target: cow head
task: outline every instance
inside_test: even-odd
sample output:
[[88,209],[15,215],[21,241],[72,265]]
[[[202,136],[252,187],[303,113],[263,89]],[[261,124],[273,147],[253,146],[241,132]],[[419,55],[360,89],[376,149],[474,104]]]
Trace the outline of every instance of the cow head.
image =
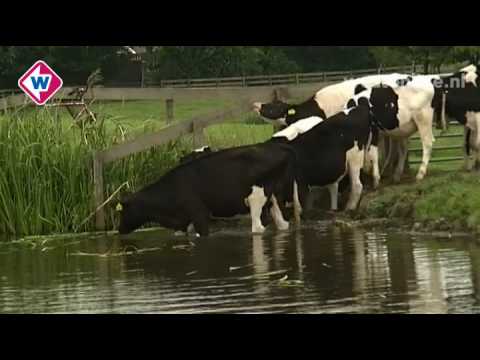
[[478,87],[477,79],[478,79],[479,75],[478,70],[478,66],[472,64],[460,70],[460,72],[464,77],[467,84],[471,84],[476,87]]
[[369,101],[371,110],[372,120],[380,129],[389,130],[393,130],[399,127],[399,122],[398,115],[399,109],[398,100],[399,98],[395,91],[389,86],[380,85],[371,89]]
[[254,103],[254,110],[265,119],[283,126],[288,126],[300,120],[315,116],[324,119],[326,118],[324,111],[319,106],[313,97],[302,104],[295,105],[291,105],[278,100],[276,100],[270,103]]
[[120,218],[119,233],[123,235],[128,234],[134,231],[139,228],[148,221],[143,214],[144,214],[141,208],[138,206],[139,202],[135,200],[134,195],[132,194],[126,194],[121,197],[120,202],[116,206],[116,211],[119,215]]

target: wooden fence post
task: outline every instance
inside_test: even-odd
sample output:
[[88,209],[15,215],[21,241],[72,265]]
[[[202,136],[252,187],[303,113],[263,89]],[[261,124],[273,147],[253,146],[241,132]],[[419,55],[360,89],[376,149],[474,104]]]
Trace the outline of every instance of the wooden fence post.
[[281,99],[281,97],[279,89],[274,89],[273,98],[274,101],[280,101]]
[[167,118],[166,120],[167,124],[170,124],[174,119],[174,99],[167,99],[166,102],[166,114]]
[[192,125],[193,129],[193,145],[195,149],[199,148],[205,145],[206,141],[204,133],[204,126],[198,122],[197,121],[193,121]]
[[295,77],[296,79],[296,85],[299,85],[300,83],[300,75],[297,73]]
[[[93,169],[94,191],[94,209],[96,209],[103,204],[104,200],[104,190],[103,167],[103,160],[102,155],[96,152],[93,158]],[[100,231],[104,231],[106,227],[105,220],[105,216],[104,209],[103,207],[97,211],[95,215],[95,224],[96,230]]]

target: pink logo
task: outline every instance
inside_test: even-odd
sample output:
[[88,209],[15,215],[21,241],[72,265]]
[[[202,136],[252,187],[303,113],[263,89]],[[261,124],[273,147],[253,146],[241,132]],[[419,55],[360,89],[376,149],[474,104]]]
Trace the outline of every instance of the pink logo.
[[63,81],[45,62],[40,60],[35,63],[18,81],[18,85],[32,100],[37,105],[43,105],[55,95],[60,90],[63,85]]

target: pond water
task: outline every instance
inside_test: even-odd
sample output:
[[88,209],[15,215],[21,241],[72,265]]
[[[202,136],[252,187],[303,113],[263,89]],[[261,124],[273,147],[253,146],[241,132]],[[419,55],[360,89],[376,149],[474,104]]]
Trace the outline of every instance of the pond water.
[[260,236],[251,236],[247,223],[226,227],[219,226],[210,238],[193,240],[175,236],[166,231],[135,233],[126,238],[98,236],[77,238],[71,237],[23,242],[0,242],[0,313],[253,313],[365,313],[480,313],[480,243],[472,238],[443,239],[352,229],[339,229],[322,222],[307,222],[299,229],[284,233],[269,232]]

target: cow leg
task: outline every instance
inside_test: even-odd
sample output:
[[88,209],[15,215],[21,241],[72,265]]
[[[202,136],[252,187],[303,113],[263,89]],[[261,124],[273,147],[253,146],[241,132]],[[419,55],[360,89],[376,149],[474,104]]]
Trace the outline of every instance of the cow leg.
[[278,230],[284,231],[289,229],[289,224],[284,218],[275,195],[272,195],[272,205],[270,209],[270,213],[273,219]]
[[193,224],[189,224],[186,230],[187,231],[176,231],[174,234],[174,236],[181,236],[192,235],[196,235],[196,232]]
[[478,171],[480,171],[480,149],[479,149],[477,150],[476,151],[476,158],[475,169]]
[[311,193],[308,185],[302,180],[295,180],[293,188],[293,203],[294,215],[295,221],[298,226],[301,225],[301,217],[304,211],[304,208],[309,200],[313,200],[313,197]]
[[337,182],[333,184],[327,186],[328,190],[329,190],[331,202],[331,210],[334,211],[338,211],[338,196],[339,186],[339,182]]
[[373,187],[376,191],[379,188],[381,176],[380,174],[379,163],[379,154],[378,147],[373,145],[370,148],[368,155],[368,160],[371,164],[372,170],[373,183]]
[[351,183],[351,191],[348,203],[346,209],[348,211],[354,211],[357,207],[360,200],[363,189],[363,186],[360,179],[360,174],[363,167],[364,157],[364,151],[359,151],[357,147],[357,150],[353,150],[350,156],[349,155],[350,160],[348,165],[348,169]]
[[185,209],[185,213],[190,217],[191,221],[186,230],[187,235],[191,234],[200,237],[205,237],[209,236],[210,211],[200,199],[194,196],[191,196],[188,201]]
[[293,199],[294,219],[298,226],[301,222],[301,215],[303,211],[303,209],[300,202],[299,195],[299,189],[297,181],[294,181],[293,198]]
[[423,110],[420,115],[415,116],[415,122],[417,126],[421,139],[423,148],[423,154],[422,163],[418,172],[416,179],[419,181],[423,180],[427,173],[428,166],[430,161],[432,152],[433,144],[435,140],[434,138],[432,125],[433,117],[433,109],[429,109],[427,110]]
[[194,231],[192,232],[190,225],[188,231],[187,229],[187,233],[194,233],[195,236],[200,237],[205,237],[209,236],[209,216],[208,212],[202,212],[194,215],[193,220],[193,225]]
[[265,233],[265,228],[262,223],[261,218],[263,208],[266,204],[268,200],[265,194],[264,188],[262,187],[253,186],[252,193],[248,196],[247,201],[250,211],[252,222],[252,233]]
[[472,136],[472,132],[468,127],[464,127],[464,150],[465,166],[465,170],[467,171],[471,171],[474,169],[475,165],[475,159],[472,159],[472,152],[475,153],[471,147],[470,137]]
[[398,161],[396,168],[394,172],[393,179],[395,183],[399,183],[401,180],[402,176],[404,172],[406,159],[407,159],[408,151],[408,139],[399,139],[397,143]]

